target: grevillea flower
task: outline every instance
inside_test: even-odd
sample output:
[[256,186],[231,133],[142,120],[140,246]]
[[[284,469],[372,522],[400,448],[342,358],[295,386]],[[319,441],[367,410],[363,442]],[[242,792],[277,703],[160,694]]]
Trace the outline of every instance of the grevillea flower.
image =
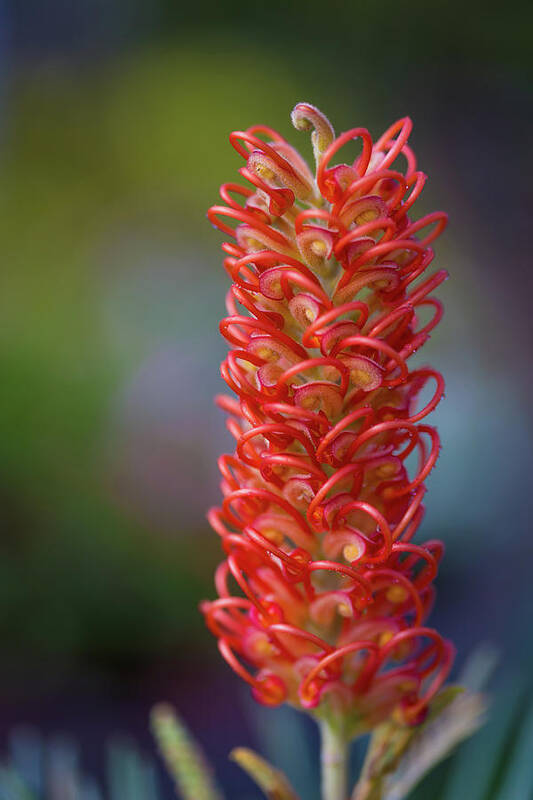
[[[418,722],[451,669],[454,647],[425,623],[434,597],[433,583],[444,548],[439,541],[412,542],[423,516],[424,483],[439,455],[439,437],[424,420],[440,401],[445,387],[441,375],[430,366],[410,368],[410,359],[426,341],[442,316],[441,303],[430,295],[446,277],[444,270],[426,276],[434,255],[430,244],[445,229],[446,215],[439,211],[412,222],[410,212],[426,181],[407,142],[412,125],[408,117],[397,121],[375,143],[365,128],[354,128],[336,138],[329,120],[317,108],[301,102],[291,113],[297,130],[310,130],[316,164],[315,175],[297,151],[275,131],[260,124],[231,134],[230,142],[245,162],[239,171],[249,186],[229,182],[220,188],[224,205],[214,205],[207,214],[212,223],[235,241],[223,243],[224,266],[233,282],[227,298],[228,316],[219,326],[231,349],[220,370],[235,397],[219,397],[218,403],[229,415],[228,427],[237,444],[233,454],[220,457],[224,501],[208,515],[226,556],[216,573],[217,599],[201,607],[226,661],[252,688],[256,699],[271,706],[286,701],[319,715],[343,715],[359,733],[392,716],[407,722]],[[337,163],[341,150],[351,141],[358,142],[360,153],[352,163]]]

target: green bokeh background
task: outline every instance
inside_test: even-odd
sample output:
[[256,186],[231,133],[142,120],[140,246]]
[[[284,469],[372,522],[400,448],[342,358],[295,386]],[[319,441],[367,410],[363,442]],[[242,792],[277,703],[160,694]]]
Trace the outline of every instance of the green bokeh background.
[[[172,2],[29,2],[0,6],[3,23],[0,223],[3,260],[0,323],[0,505],[2,509],[0,635],[3,645],[1,702],[7,720],[34,716],[50,727],[60,698],[99,697],[102,706],[127,684],[127,705],[155,700],[160,689],[195,712],[189,690],[208,686],[198,717],[221,752],[208,705],[220,690],[239,706],[238,683],[221,664],[196,608],[199,601],[212,593],[212,571],[219,558],[218,543],[204,521],[204,510],[217,500],[216,454],[230,444],[210,397],[221,388],[216,367],[225,350],[216,330],[227,283],[220,264],[219,235],[209,229],[204,216],[222,181],[234,179],[240,161],[226,140],[230,131],[261,121],[277,128],[309,155],[306,138],[289,129],[289,111],[297,100],[310,100],[324,109],[339,130],[364,124],[376,135],[405,112],[414,119],[413,146],[430,180],[418,213],[442,207],[450,212],[451,226],[437,249],[437,265],[448,267],[453,279],[442,289],[448,316],[424,354],[445,372],[449,394],[437,416],[445,450],[432,478],[424,534],[443,536],[448,548],[434,621],[465,650],[488,638],[502,650],[502,662],[527,672],[533,656],[531,639],[524,640],[523,620],[533,609],[528,586],[532,551],[527,508],[531,437],[529,354],[531,278],[528,238],[531,216],[531,4],[512,2],[494,12],[472,3],[203,3],[184,7]],[[237,733],[251,736],[245,723],[236,722]],[[99,729],[112,725],[104,713]]]

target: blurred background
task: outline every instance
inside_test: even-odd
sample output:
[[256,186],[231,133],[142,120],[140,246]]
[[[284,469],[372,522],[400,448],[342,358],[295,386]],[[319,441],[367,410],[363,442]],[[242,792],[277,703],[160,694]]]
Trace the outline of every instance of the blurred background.
[[[241,161],[228,142],[228,132],[260,122],[270,124],[306,151],[307,140],[290,127],[289,113],[296,101],[307,100],[323,108],[339,131],[361,124],[376,135],[406,112],[414,119],[413,147],[430,179],[417,209],[419,215],[439,207],[450,212],[450,227],[437,245],[436,264],[452,274],[440,293],[448,312],[424,353],[446,376],[447,396],[433,417],[445,446],[432,476],[422,536],[443,538],[447,546],[432,623],[458,644],[460,664],[478,643],[489,642],[499,649],[501,681],[517,681],[533,667],[530,510],[531,480],[531,248],[528,241],[532,210],[532,4],[510,0],[493,15],[469,2],[300,2],[240,3],[208,0],[183,6],[174,0],[16,0],[0,2],[0,218],[2,247],[0,441],[0,641],[0,742],[14,723],[27,722],[45,731],[69,730],[81,744],[87,769],[103,771],[103,741],[114,731],[127,731],[150,752],[147,714],[153,701],[175,702],[208,751],[231,798],[256,798],[251,783],[225,760],[231,745],[263,746],[269,720],[286,719],[286,711],[253,712],[246,691],[221,660],[197,610],[200,599],[213,596],[212,574],[220,556],[217,538],[208,528],[204,511],[218,500],[217,454],[230,447],[222,416],[211,400],[222,387],[217,367],[226,350],[217,330],[228,282],[221,266],[220,237],[204,218],[223,180],[234,180]],[[304,763],[293,749],[292,765]]]

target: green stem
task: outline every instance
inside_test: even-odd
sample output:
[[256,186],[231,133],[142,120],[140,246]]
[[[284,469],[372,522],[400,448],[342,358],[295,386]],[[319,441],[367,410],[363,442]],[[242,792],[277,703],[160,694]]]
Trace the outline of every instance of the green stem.
[[343,733],[324,720],[320,723],[321,735],[321,770],[322,800],[347,800],[348,795],[347,780],[348,743]]

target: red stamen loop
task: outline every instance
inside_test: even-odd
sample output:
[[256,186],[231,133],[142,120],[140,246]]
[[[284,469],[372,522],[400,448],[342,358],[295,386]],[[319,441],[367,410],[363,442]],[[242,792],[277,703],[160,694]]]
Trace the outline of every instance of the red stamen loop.
[[280,184],[284,189],[289,191],[300,200],[306,200],[312,192],[312,188],[294,168],[287,162],[279,158],[275,159],[260,150],[254,150],[248,158],[247,165],[248,170],[257,175],[266,184],[274,187]]
[[369,194],[376,196],[373,192],[379,192],[378,196],[386,203],[388,209],[393,210],[400,204],[407,190],[407,183],[405,177],[397,171],[379,169],[368,173],[364,176],[355,180],[349,185],[340,201],[334,205],[333,212],[342,218],[345,212],[354,200],[364,198]]
[[337,202],[342,196],[347,188],[338,171],[333,168],[328,170],[327,168],[331,160],[347,142],[357,139],[362,139],[363,147],[360,157],[355,161],[353,167],[345,174],[353,174],[353,178],[364,175],[370,162],[372,151],[372,140],[368,131],[363,128],[355,128],[342,134],[332,142],[323,155],[317,171],[317,185],[322,195],[331,202]]
[[[238,170],[241,175],[259,190],[267,195],[269,199],[269,203],[268,210],[272,216],[282,216],[294,204],[295,198],[295,192],[288,188],[276,188],[264,180],[261,180],[260,173],[256,170],[255,172],[247,167],[243,167]],[[257,196],[253,194],[247,204],[250,205],[252,200]]]
[[280,705],[287,698],[287,688],[281,678],[275,674],[266,672],[265,670],[259,673],[252,691],[254,698],[263,705],[272,706]]
[[[390,166],[405,147],[407,141],[412,129],[412,121],[407,117],[399,120],[390,127],[380,138],[376,143],[374,147],[374,152],[378,153],[386,149],[387,154],[380,162],[380,168],[382,169]],[[392,138],[398,134],[396,139]]]

